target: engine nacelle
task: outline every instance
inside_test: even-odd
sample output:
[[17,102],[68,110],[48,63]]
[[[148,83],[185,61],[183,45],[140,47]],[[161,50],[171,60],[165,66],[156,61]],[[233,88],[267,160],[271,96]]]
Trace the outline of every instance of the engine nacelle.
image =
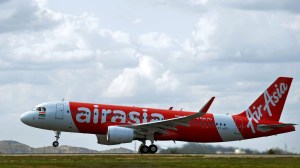
[[134,139],[134,130],[130,128],[121,127],[117,126],[109,126],[108,128],[107,137],[107,141],[110,143],[118,144],[123,143],[128,143],[133,141]]
[[99,144],[106,145],[115,145],[120,143],[112,143],[107,141],[107,135],[105,134],[96,134],[98,142],[97,140],[98,145]]

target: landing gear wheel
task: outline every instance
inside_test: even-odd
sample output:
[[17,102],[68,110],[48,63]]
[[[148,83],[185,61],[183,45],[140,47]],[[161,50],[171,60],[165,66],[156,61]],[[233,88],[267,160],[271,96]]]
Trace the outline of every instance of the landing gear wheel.
[[54,131],[55,133],[56,142],[55,140],[52,145],[54,146],[52,147],[57,147],[59,144],[58,140],[59,140],[61,132],[62,131],[55,131],[57,130]]
[[149,147],[145,145],[141,145],[139,149],[139,153],[143,154],[144,153],[148,153],[149,148],[147,148]]
[[158,149],[156,145],[150,145],[148,149],[148,152],[152,154],[156,153]]
[[54,146],[52,147],[58,147],[59,143],[58,141],[54,141],[52,145]]

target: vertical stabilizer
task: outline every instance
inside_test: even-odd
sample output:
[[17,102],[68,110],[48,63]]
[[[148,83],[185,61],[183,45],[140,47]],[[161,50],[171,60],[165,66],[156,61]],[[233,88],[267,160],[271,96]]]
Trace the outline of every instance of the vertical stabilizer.
[[258,123],[259,120],[264,120],[279,121],[289,90],[292,82],[293,78],[287,77],[278,77],[275,82],[270,85],[249,107],[247,110],[238,115],[239,116],[247,117],[250,121],[250,119],[257,123]]

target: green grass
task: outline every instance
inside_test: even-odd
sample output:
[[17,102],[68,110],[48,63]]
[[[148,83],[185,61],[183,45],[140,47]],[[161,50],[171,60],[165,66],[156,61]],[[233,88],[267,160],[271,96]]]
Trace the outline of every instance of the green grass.
[[39,156],[0,156],[0,167],[43,167],[73,167],[71,168],[81,167],[126,168],[126,167],[131,168],[139,167],[144,168],[173,168],[182,167],[193,168],[206,167],[204,168],[218,167],[227,168],[225,167],[236,168],[241,168],[239,167],[248,168],[261,168],[268,167],[282,168],[286,167],[290,168],[295,167],[300,167],[300,157],[295,158],[291,157],[265,158],[266,157],[259,158],[245,157],[241,158],[231,157],[219,158],[198,156],[186,155],[125,155],[85,155],[67,156],[63,155],[53,156],[45,156],[41,155]]

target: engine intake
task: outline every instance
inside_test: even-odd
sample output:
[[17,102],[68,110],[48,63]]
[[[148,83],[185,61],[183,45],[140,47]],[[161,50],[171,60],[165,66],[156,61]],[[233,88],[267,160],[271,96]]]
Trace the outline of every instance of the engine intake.
[[108,128],[107,137],[107,141],[110,143],[118,144],[123,143],[128,143],[133,141],[134,137],[134,130],[130,128],[121,127],[117,126],[109,126]]

